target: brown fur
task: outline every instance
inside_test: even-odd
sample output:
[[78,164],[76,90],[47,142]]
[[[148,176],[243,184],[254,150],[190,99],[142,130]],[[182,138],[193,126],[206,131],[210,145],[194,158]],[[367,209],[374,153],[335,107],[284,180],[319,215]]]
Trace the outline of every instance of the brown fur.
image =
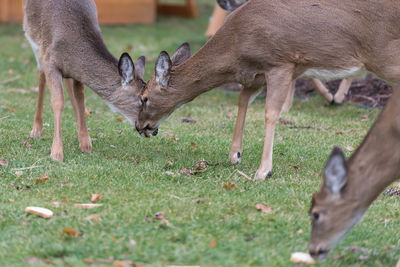
[[[62,78],[71,78],[66,83],[67,90],[74,108],[81,150],[90,152],[92,148],[90,138],[87,130],[84,111],[84,90],[83,85],[87,85],[107,102],[111,104],[134,125],[140,105],[138,97],[145,85],[138,73],[142,73],[144,66],[143,58],[138,62],[139,68],[134,74],[133,80],[127,86],[122,86],[122,78],[119,71],[118,60],[112,56],[104,44],[97,18],[97,12],[95,4],[92,0],[43,0],[39,1],[31,0],[23,0],[24,18],[24,29],[27,37],[39,46],[38,60],[44,68],[39,68],[39,91],[38,104],[33,129],[30,136],[36,137],[41,134],[43,124],[42,115],[43,98],[46,81],[50,90],[55,120],[55,132],[51,155],[53,160],[63,160],[61,132],[61,119],[64,103],[62,83]],[[123,58],[127,60],[128,55]]]
[[242,148],[241,137],[248,100],[266,82],[268,86],[266,102],[266,134],[262,159],[255,178],[264,179],[272,170],[272,150],[275,125],[293,85],[292,81],[309,69],[331,70],[345,70],[362,67],[388,81],[396,84],[400,78],[400,28],[397,24],[400,20],[400,1],[390,0],[377,1],[367,0],[343,0],[339,1],[325,0],[314,1],[306,0],[250,0],[229,15],[225,23],[215,35],[193,56],[181,64],[171,68],[168,84],[165,88],[157,83],[154,77],[149,81],[143,96],[148,99],[148,103],[139,114],[139,119],[136,125],[140,132],[157,127],[161,119],[169,115],[178,105],[191,101],[197,96],[220,85],[231,82],[241,83],[247,92],[240,95],[239,113],[230,154],[230,158],[233,163],[239,163]]

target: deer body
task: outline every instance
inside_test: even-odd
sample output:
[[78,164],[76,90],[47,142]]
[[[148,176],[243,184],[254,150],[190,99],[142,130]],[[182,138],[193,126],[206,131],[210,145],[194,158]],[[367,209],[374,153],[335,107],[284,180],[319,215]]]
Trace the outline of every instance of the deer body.
[[61,133],[61,118],[64,105],[64,100],[62,80],[66,79],[66,88],[69,95],[74,109],[78,132],[78,136],[81,150],[85,152],[90,152],[92,148],[85,120],[84,95],[84,89],[83,85],[87,85],[125,117],[132,124],[136,122],[137,112],[139,104],[138,96],[144,85],[142,79],[144,64],[144,58],[140,58],[136,64],[137,69],[127,53],[123,54],[119,61],[112,56],[105,46],[98,23],[96,6],[92,0],[74,0],[66,1],[46,0],[40,1],[24,0],[23,4],[24,16],[24,32],[31,45],[38,63],[39,81],[39,92],[37,108],[31,138],[40,136],[43,125],[42,113],[44,93],[46,82],[50,90],[52,106],[54,114],[54,136],[51,154],[52,160],[63,160],[63,155]]
[[340,149],[335,148],[328,161],[324,171],[324,182],[320,191],[313,196],[312,205],[310,211],[312,222],[310,253],[315,257],[324,258],[328,253],[362,217],[371,204],[385,188],[400,176],[400,107],[398,103],[400,99],[400,86],[394,92],[391,98],[360,146],[347,162]]
[[[188,45],[180,46],[171,60],[166,52],[162,52],[157,60],[154,78],[150,80],[141,98],[145,99],[136,127],[142,134],[148,136],[159,126],[161,119],[169,115],[177,106],[190,101],[200,94],[226,83],[235,82],[243,84],[243,89],[239,97],[239,108],[230,155],[231,163],[239,163],[242,155],[242,139],[245,115],[248,103],[251,98],[263,84],[267,83],[266,110],[265,114],[266,132],[261,163],[254,179],[263,179],[271,174],[272,164],[272,151],[275,126],[287,99],[292,99],[293,91],[293,81],[302,75],[313,78],[318,78],[350,76],[366,70],[374,73],[386,81],[397,83],[400,78],[400,28],[397,23],[400,19],[400,1],[385,0],[379,2],[370,0],[322,1],[296,0],[282,1],[249,0],[230,14],[222,28],[191,58]],[[173,58],[180,58],[178,62]]]

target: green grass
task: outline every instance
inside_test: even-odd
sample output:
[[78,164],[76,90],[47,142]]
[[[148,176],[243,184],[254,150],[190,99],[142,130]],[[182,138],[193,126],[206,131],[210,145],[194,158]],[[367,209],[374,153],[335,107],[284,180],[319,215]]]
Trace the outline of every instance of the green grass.
[[[64,163],[52,162],[49,157],[53,134],[53,120],[48,91],[45,99],[44,122],[48,123],[39,139],[29,140],[31,147],[24,146],[32,126],[37,94],[31,90],[37,86],[34,57],[19,25],[0,25],[0,82],[21,75],[20,79],[4,84],[0,89],[0,157],[10,161],[7,167],[0,167],[0,262],[2,266],[23,266],[37,258],[36,266],[45,265],[50,262],[58,265],[85,266],[84,259],[93,259],[96,265],[113,263],[103,259],[128,260],[148,266],[187,265],[218,266],[291,266],[289,259],[292,252],[307,251],[310,233],[310,223],[307,214],[312,193],[319,189],[322,169],[332,147],[336,145],[357,147],[379,112],[377,109],[363,109],[351,104],[334,107],[330,106],[319,96],[310,97],[306,102],[296,97],[292,111],[282,116],[299,126],[313,126],[313,129],[291,129],[286,125],[278,124],[276,134],[273,177],[264,182],[248,181],[234,171],[237,169],[253,176],[260,162],[264,133],[264,100],[259,98],[249,107],[244,140],[244,157],[240,166],[229,165],[228,155],[235,118],[228,119],[227,113],[236,113],[237,94],[214,90],[199,97],[193,102],[176,111],[161,127],[159,136],[148,139],[141,138],[127,122],[115,120],[121,116],[112,113],[101,99],[86,88],[86,107],[94,112],[87,120],[93,142],[93,154],[80,153],[71,103],[67,101],[63,117]],[[316,266],[393,266],[400,255],[399,238],[399,197],[380,196],[369,210],[365,218],[331,253],[328,259]],[[189,41],[194,52],[207,40],[203,36],[212,7],[211,1],[201,5],[202,17],[196,20],[161,18],[156,25],[137,25],[126,27],[103,27],[105,42],[114,55],[118,56],[131,44],[134,48],[132,54],[137,57],[143,54],[150,60],[145,75],[148,79],[153,71],[154,61],[161,49],[171,52],[182,42]],[[193,176],[177,173],[181,168],[188,168],[201,159],[220,165],[209,167],[202,173]],[[23,212],[26,206],[39,206],[52,209],[56,215],[50,219],[43,219]],[[91,210],[77,209],[73,204],[89,202],[92,193],[102,193],[102,207]],[[359,260],[359,254],[344,249],[350,246],[363,247],[374,251],[367,260]],[[273,214],[259,213],[254,207],[259,201],[273,207]],[[157,212],[163,212],[172,226],[160,226],[160,221],[153,221],[152,217]],[[78,237],[61,236],[65,227],[72,227],[84,234]],[[181,124],[180,117],[189,116],[197,120],[196,124]],[[100,222],[88,222],[83,218],[96,213],[102,218]],[[42,177],[45,172],[50,178],[47,182],[35,184],[36,179]],[[234,190],[226,190],[222,187],[228,182],[236,184]],[[65,198],[68,202],[56,208],[52,203]],[[25,170],[17,177],[15,168],[39,167]],[[203,198],[205,203],[193,203],[195,198]],[[26,89],[25,95],[11,89]],[[175,136],[179,141],[172,141],[168,134]],[[136,240],[136,245],[131,245],[129,240]]]

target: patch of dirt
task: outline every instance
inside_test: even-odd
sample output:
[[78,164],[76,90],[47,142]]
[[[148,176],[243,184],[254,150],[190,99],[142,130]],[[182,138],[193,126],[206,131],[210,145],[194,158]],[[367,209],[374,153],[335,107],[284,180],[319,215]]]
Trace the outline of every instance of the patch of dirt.
[[[355,79],[345,99],[346,102],[349,101],[357,104],[362,106],[371,107],[383,107],[386,103],[390,97],[394,89],[383,81],[377,78],[373,74],[369,74],[363,79]],[[312,93],[315,93],[314,83],[309,79],[302,79],[304,78],[296,80],[296,95],[302,96],[306,96]],[[324,82],[333,94],[337,92],[341,80],[333,80],[335,81]]]

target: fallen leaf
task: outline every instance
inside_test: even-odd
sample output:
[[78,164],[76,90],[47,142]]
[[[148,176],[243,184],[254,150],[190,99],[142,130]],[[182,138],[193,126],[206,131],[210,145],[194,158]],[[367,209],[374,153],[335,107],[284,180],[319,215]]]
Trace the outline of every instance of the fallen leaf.
[[58,201],[54,201],[50,203],[52,204],[52,205],[57,208],[61,206],[62,203]]
[[64,228],[62,232],[62,236],[67,235],[77,237],[82,235],[81,233],[74,228],[70,227],[66,227],[68,228]]
[[93,112],[92,110],[85,109],[85,115],[88,117],[90,117]]
[[90,209],[98,207],[103,206],[103,204],[93,203],[86,203],[82,204],[76,204],[73,206],[80,208],[85,208]]
[[210,240],[210,247],[214,248],[215,247],[217,246],[217,241],[216,240],[212,240],[211,242]]
[[133,50],[133,46],[134,45],[131,44],[127,45],[127,46],[125,50],[128,51],[132,51]]
[[196,148],[196,143],[195,142],[191,142],[191,146],[194,148]]
[[197,121],[189,117],[183,117],[180,119],[182,123],[196,123]]
[[400,196],[400,190],[391,189],[387,189],[384,193],[385,195],[392,196]]
[[8,61],[11,63],[15,61],[15,58],[14,57],[10,57]]
[[288,124],[292,124],[292,122],[288,120],[281,118],[279,118],[279,123],[286,125]]
[[153,220],[161,220],[166,218],[166,217],[162,212],[158,212],[153,215]]
[[86,221],[98,222],[102,220],[101,219],[98,214],[94,214],[90,215],[83,219]]
[[27,90],[19,88],[15,88],[13,89],[6,90],[8,91],[6,92],[13,93],[27,94],[28,92]]
[[368,121],[369,119],[369,115],[364,115],[360,117],[360,121],[364,122],[362,121]]
[[230,112],[226,114],[226,116],[228,119],[232,119],[234,116],[235,115],[231,112]]
[[116,118],[117,123],[118,122],[122,122],[124,120],[121,118]]
[[294,166],[293,167],[293,168],[296,173],[299,169],[300,168],[296,165]]
[[189,175],[189,176],[194,174],[192,170],[184,168],[183,168],[177,172],[179,173]]
[[62,201],[63,204],[67,204],[68,202],[65,196]]
[[253,241],[254,240],[256,236],[253,234],[249,234],[251,235],[247,236],[246,241],[247,242]]
[[17,110],[14,108],[8,108],[8,110],[7,108],[8,112],[11,112],[13,113]]
[[4,167],[8,166],[8,161],[3,158],[0,160],[0,166],[4,166]]
[[202,160],[196,163],[192,166],[192,170],[194,166],[194,168],[193,172],[195,173],[199,173],[205,171],[207,168],[208,167],[208,163],[203,159]]
[[200,203],[204,203],[205,201],[205,200],[201,198],[196,198],[198,199],[194,199],[193,202],[199,204]]
[[159,227],[171,227],[174,226],[170,223],[169,222],[167,219],[162,219],[159,225]]
[[14,202],[15,200],[11,198],[7,200],[9,200],[9,202]]
[[173,137],[169,139],[172,140],[170,141],[176,142],[180,140],[179,138]]
[[101,199],[104,195],[98,194],[96,193],[91,195],[91,200],[89,200],[93,203],[96,202],[96,201]]
[[338,135],[342,135],[345,134],[341,131],[339,131],[334,134]]
[[283,140],[283,136],[282,135],[278,135],[277,139],[279,140],[277,141],[282,141]]
[[88,264],[93,264],[96,262],[94,260],[89,258],[85,258],[84,260],[83,258],[83,262],[84,262]]
[[8,72],[8,74],[13,75],[14,74],[14,70],[13,69],[9,69]]
[[30,59],[26,58],[24,58],[23,61],[24,64],[26,65],[30,63],[31,62]]
[[166,175],[175,176],[175,173],[171,171],[166,171],[165,173]]
[[28,139],[23,143],[26,147],[31,148],[32,145],[29,143],[29,139]]
[[23,171],[16,171],[15,174],[18,178],[19,177],[23,175]]
[[228,182],[228,183],[223,185],[223,189],[227,190],[231,190],[235,188],[236,185],[233,183]]
[[35,184],[39,184],[39,183],[48,181],[49,178],[48,177],[46,173],[45,173],[42,178],[38,178],[35,183]]
[[356,149],[354,147],[350,146],[346,146],[345,149],[350,152],[352,152]]
[[129,242],[129,245],[132,246],[136,246],[137,244],[137,242],[133,239],[132,238]]
[[114,266],[115,267],[128,267],[133,266],[133,262],[128,260],[115,260],[113,264]]
[[113,237],[111,239],[114,243],[118,243],[119,241],[119,240]]
[[255,204],[257,205],[255,206],[258,211],[260,211],[264,213],[270,213],[274,210],[272,208],[261,203],[257,203],[259,204]]

